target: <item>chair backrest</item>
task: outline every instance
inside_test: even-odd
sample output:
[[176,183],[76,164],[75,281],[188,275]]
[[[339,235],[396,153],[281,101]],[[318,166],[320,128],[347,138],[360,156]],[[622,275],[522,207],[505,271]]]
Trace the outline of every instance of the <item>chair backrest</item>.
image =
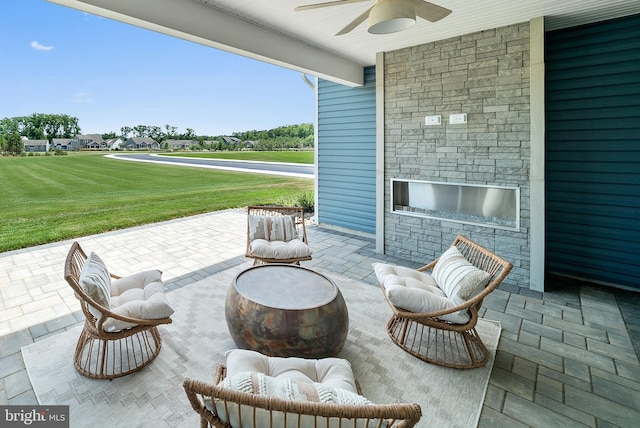
[[362,428],[386,427],[407,428],[414,427],[419,421],[422,415],[420,405],[413,403],[403,403],[379,405],[348,405],[328,403],[294,401],[223,388],[216,385],[224,378],[224,365],[219,365],[213,384],[187,378],[182,384],[194,410],[200,414],[202,420],[215,427],[247,427],[274,428],[291,427],[302,428],[311,426],[324,427],[343,427]]

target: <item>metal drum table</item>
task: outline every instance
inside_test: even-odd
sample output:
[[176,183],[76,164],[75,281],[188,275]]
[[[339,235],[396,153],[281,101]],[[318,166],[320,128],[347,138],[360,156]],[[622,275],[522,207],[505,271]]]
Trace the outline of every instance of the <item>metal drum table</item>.
[[228,290],[225,307],[225,315],[230,334],[238,347],[257,351],[265,355],[286,357],[291,356],[307,358],[324,358],[338,355],[344,346],[348,333],[349,320],[347,308],[341,292],[332,280],[313,270],[296,265],[282,264],[266,264],[252,267],[238,274],[233,281]]

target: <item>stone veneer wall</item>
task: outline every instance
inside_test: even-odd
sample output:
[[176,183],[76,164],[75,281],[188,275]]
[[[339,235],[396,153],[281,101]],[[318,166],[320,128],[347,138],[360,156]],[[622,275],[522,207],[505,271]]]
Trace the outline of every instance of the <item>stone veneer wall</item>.
[[[529,47],[529,26],[527,22],[385,53],[384,58],[385,128],[385,214],[384,242],[385,254],[426,263],[443,252],[458,234],[463,234],[513,263],[514,268],[504,283],[529,287],[530,223],[530,194],[529,171],[530,146]],[[424,218],[405,216],[390,212],[390,181],[391,177],[446,182],[516,186],[520,188],[520,231],[510,231]],[[467,124],[448,124],[448,116],[456,113],[468,113]],[[442,115],[442,125],[424,126],[426,115]]]

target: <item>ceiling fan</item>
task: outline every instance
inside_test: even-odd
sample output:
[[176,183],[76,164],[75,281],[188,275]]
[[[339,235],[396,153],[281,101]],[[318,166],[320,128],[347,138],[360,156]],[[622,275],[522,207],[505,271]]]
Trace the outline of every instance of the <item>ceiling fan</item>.
[[[420,17],[431,22],[439,21],[449,15],[452,11],[448,9],[426,1],[420,0],[377,0],[374,4],[335,35],[338,36],[348,33],[354,29],[364,21],[368,19],[368,32],[374,34],[388,34],[406,29],[416,23],[416,17]],[[372,0],[339,0],[296,7],[294,11],[301,11],[319,8],[329,7]]]

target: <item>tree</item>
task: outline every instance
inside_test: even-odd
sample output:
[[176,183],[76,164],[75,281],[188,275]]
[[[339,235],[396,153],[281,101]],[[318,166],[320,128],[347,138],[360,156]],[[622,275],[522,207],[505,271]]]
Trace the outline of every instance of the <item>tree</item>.
[[174,138],[176,135],[177,131],[177,127],[169,125],[170,124],[165,124],[165,127],[167,139],[174,139]]
[[133,130],[131,127],[125,126],[126,127],[122,127],[120,131],[121,131],[121,135],[124,139],[128,139],[130,134],[134,131]]
[[157,126],[149,126],[148,128],[148,132],[147,132],[149,137],[158,142],[162,142],[165,138],[163,133],[161,127]]
[[117,136],[115,132],[109,132],[101,135],[104,140],[108,140],[117,138]]
[[147,137],[148,135],[148,126],[144,125],[136,125],[138,126],[134,126],[133,129],[136,133],[136,137]]
[[194,130],[190,128],[186,128],[186,132],[184,135],[184,139],[195,139],[196,137],[195,132]]
[[2,150],[10,154],[18,155],[24,151],[24,144],[20,135],[16,132],[3,136],[3,145]]
[[15,132],[30,139],[71,138],[80,132],[80,128],[78,125],[78,118],[65,115],[35,113],[29,116],[9,118],[5,118],[0,121],[0,133],[9,134]]

